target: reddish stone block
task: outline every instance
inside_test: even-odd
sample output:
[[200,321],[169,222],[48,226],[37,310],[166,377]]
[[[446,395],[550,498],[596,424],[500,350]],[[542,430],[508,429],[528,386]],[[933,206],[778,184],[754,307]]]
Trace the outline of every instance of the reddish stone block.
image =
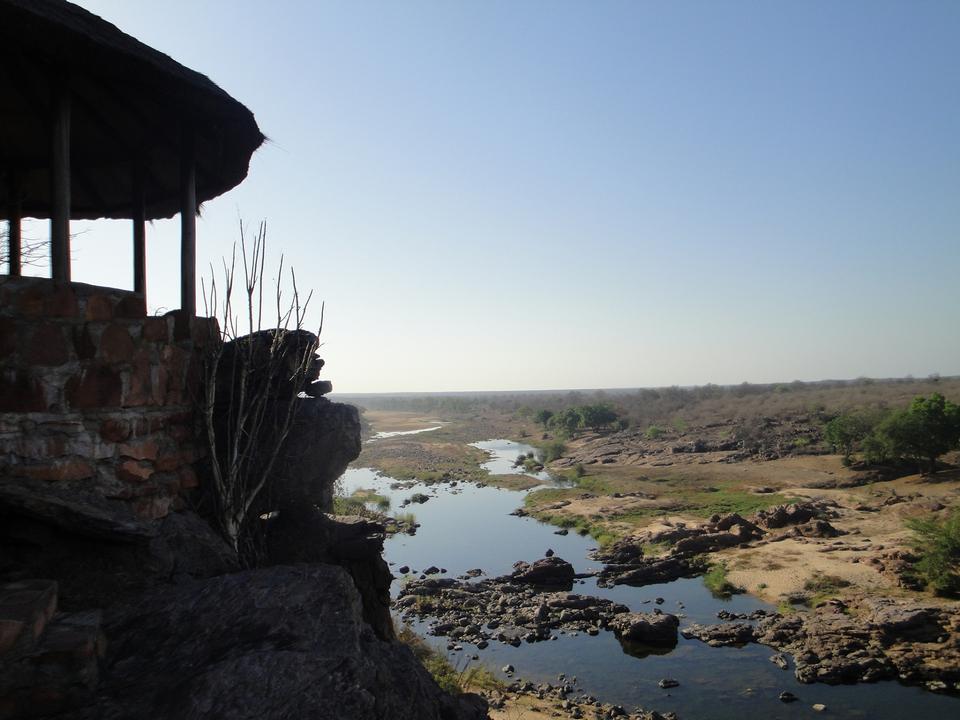
[[136,442],[124,444],[117,448],[117,455],[130,458],[137,460],[156,460],[158,456],[158,445],[156,441],[150,440],[145,440]]
[[114,309],[114,315],[118,318],[135,319],[144,318],[146,315],[145,299],[143,295],[131,293],[124,294]]
[[168,428],[167,433],[170,437],[172,439],[178,442],[184,442],[194,437],[195,431],[192,425],[173,425]]
[[150,479],[154,472],[153,467],[149,464],[134,460],[127,460],[120,463],[117,469],[117,477],[125,482],[140,483],[144,482]]
[[61,326],[51,323],[40,323],[35,326],[29,342],[26,354],[22,360],[32,366],[57,366],[65,364],[70,358],[69,348],[64,336]]
[[220,331],[219,324],[216,318],[195,317],[192,322],[191,338],[198,349],[206,348],[219,341],[221,336]]
[[47,410],[47,404],[42,385],[36,378],[31,378],[27,372],[17,370],[0,373],[0,412],[42,412]]
[[162,453],[156,457],[156,461],[155,465],[157,470],[165,472],[172,471],[192,463],[196,458],[196,454],[192,447],[186,447],[180,446],[174,450]]
[[16,300],[18,315],[26,317],[36,317],[41,316],[44,312],[44,301],[47,294],[43,283],[37,283],[37,284],[23,289],[20,293],[16,294]]
[[56,283],[52,291],[46,297],[44,301],[43,311],[46,316],[51,317],[77,317],[79,311],[77,299],[71,287],[68,283]]
[[169,328],[167,318],[163,317],[149,317],[144,319],[143,328],[143,338],[148,341],[155,342],[169,342]]
[[5,359],[13,355],[17,349],[17,324],[15,320],[11,318],[0,318],[0,359]]
[[95,294],[88,297],[86,304],[84,316],[87,321],[98,321],[111,320],[113,317],[113,302],[109,296],[102,294]]
[[108,367],[102,366],[94,366],[84,371],[81,376],[72,378],[67,382],[65,390],[66,401],[72,409],[119,407],[121,403],[122,381],[120,374]]
[[[43,460],[60,457],[67,454],[66,442],[62,436],[43,437],[39,432],[23,434],[19,437],[16,448],[17,454],[24,458]],[[78,454],[84,455],[81,449]]]
[[141,352],[135,357],[129,380],[128,390],[124,398],[124,406],[141,406],[150,404],[153,399],[152,388],[152,367],[148,353]]
[[170,496],[153,496],[151,497],[143,497],[138,499],[132,503],[133,512],[141,519],[150,520],[160,519],[168,515],[174,498]]
[[167,395],[168,385],[168,374],[166,368],[161,365],[156,367],[156,372],[153,378],[152,391],[152,402],[155,406],[164,404]]
[[131,429],[129,424],[126,420],[120,419],[108,419],[103,421],[100,427],[100,436],[104,441],[117,443],[126,441],[130,437]]
[[179,342],[191,339],[192,331],[192,317],[182,310],[174,310],[167,313],[165,317],[173,317],[173,342]]
[[10,470],[17,475],[35,480],[55,482],[59,481],[82,480],[92,477],[96,474],[93,466],[85,460],[77,458],[61,458],[48,463],[36,465],[19,465],[11,467]]
[[74,350],[78,359],[83,360],[88,360],[92,359],[96,356],[97,346],[95,341],[89,324],[85,324],[74,328]]
[[178,477],[180,485],[182,489],[191,489],[199,486],[199,479],[196,472],[192,466],[188,465],[183,467],[178,470]]
[[100,357],[108,362],[129,362],[132,358],[134,350],[134,343],[125,324],[111,324],[105,328],[100,340]]

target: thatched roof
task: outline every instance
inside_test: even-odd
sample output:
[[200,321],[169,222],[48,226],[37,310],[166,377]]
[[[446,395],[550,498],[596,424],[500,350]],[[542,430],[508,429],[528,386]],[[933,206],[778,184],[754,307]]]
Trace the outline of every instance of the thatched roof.
[[198,202],[204,202],[229,190],[246,178],[250,157],[264,139],[251,112],[207,78],[142,43],[92,13],[63,0],[0,0],[0,217],[4,217],[8,169],[18,169],[25,217],[50,217],[50,108],[58,82],[68,85],[72,99],[71,178],[73,219],[131,218],[134,157],[142,158],[148,220],[171,216],[179,212],[179,162],[182,123],[188,123],[195,129]]

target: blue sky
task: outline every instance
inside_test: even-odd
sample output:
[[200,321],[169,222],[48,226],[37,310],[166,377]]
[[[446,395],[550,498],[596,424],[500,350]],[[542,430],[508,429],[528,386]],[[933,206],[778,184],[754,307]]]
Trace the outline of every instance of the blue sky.
[[[252,224],[267,219],[271,248],[296,266],[299,280],[328,303],[322,353],[338,392],[613,387],[960,373],[960,138],[960,2],[865,2],[294,2],[81,0],[80,4],[212,79],[253,110],[269,142],[255,155],[247,182],[206,206],[198,229],[201,270],[230,251],[240,216]],[[131,285],[129,224],[98,222],[76,240],[75,280],[122,286]],[[178,306],[178,226],[176,220],[148,228],[149,306]]]

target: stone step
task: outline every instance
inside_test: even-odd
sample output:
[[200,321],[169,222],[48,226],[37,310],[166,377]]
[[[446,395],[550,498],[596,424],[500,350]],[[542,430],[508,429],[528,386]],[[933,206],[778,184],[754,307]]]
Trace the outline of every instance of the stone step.
[[47,624],[56,611],[58,595],[57,581],[40,579],[29,579],[0,585],[0,662],[11,659],[32,651],[43,634]]
[[50,621],[42,637],[33,650],[3,664],[3,671],[0,675],[0,720],[37,718],[67,711],[91,703],[99,678],[99,661],[105,652],[105,641],[101,629],[101,611],[71,613],[59,613]]

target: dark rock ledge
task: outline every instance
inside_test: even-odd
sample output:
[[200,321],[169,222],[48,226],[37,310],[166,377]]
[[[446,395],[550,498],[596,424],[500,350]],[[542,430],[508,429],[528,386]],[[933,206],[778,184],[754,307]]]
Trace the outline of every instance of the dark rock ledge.
[[761,643],[794,655],[796,678],[805,683],[820,682],[834,684],[897,679],[905,683],[923,685],[932,690],[960,692],[960,608],[920,604],[883,598],[864,598],[851,608],[838,601],[822,606],[815,611],[784,616],[777,614],[759,620],[755,625],[744,622],[729,622],[713,625],[692,625],[681,630],[685,638],[695,638],[713,646],[742,645],[750,642]]

